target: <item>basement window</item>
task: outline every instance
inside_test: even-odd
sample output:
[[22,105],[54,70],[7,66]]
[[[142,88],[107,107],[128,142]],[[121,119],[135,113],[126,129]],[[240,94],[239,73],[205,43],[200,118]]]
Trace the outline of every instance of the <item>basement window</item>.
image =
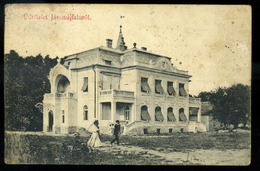
[[149,93],[151,90],[148,83],[148,78],[141,77],[141,92],[144,92]]
[[173,129],[171,127],[169,130],[169,133],[172,133],[173,131]]
[[184,84],[181,84],[180,82],[179,87],[179,95],[182,96],[186,97],[187,95],[186,90],[185,92]]
[[158,94],[164,94],[164,91],[161,85],[161,80],[155,80],[155,93]]
[[159,136],[160,132],[160,129],[157,129],[157,133]]

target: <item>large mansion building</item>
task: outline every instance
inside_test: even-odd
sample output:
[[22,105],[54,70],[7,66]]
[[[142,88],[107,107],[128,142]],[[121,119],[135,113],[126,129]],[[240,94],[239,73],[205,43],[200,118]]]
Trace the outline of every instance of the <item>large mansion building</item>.
[[179,70],[170,62],[172,58],[148,52],[146,47],[137,48],[135,42],[129,50],[125,44],[121,28],[116,46],[112,49],[112,39],[106,39],[106,46],[102,46],[64,57],[64,64],[59,63],[50,71],[49,78],[51,86],[51,93],[44,94],[43,107],[43,132],[68,133],[72,133],[76,132],[82,127],[87,129],[95,120],[99,120],[100,131],[103,133],[109,133],[109,125],[119,119],[122,126],[124,134],[168,133],[177,132],[183,132],[206,131],[206,127],[201,122],[201,103],[200,98],[189,97],[189,84],[191,76],[187,71]]

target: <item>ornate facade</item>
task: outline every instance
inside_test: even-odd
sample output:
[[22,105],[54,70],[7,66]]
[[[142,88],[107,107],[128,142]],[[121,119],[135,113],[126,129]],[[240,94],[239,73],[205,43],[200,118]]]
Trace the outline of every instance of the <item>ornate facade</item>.
[[[145,47],[137,49],[135,42],[133,48],[129,49],[125,46],[124,38],[120,27],[120,31],[117,43],[116,48],[112,48],[112,39],[106,39],[106,45],[64,57],[64,64],[58,63],[50,72],[49,78],[51,85],[51,93],[44,95],[43,106],[43,132],[67,133],[71,133],[75,132],[82,127],[87,129],[95,119],[99,120],[100,128],[101,132],[108,133],[109,124],[119,119],[124,130],[124,134],[168,133],[188,131],[192,132],[197,131],[206,131],[206,127],[201,122],[201,103],[200,99],[189,96],[189,84],[191,76],[186,71],[178,70],[170,61],[171,58],[148,52]],[[192,119],[189,118],[192,114]]]

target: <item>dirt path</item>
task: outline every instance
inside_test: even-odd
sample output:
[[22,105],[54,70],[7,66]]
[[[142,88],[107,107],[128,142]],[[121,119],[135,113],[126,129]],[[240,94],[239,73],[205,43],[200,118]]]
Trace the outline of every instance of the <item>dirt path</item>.
[[154,150],[148,150],[141,147],[132,146],[123,144],[121,145],[115,145],[111,146],[109,142],[104,142],[102,147],[97,150],[109,153],[116,154],[119,158],[123,158],[124,155],[135,154],[140,155],[148,159],[157,159],[161,160],[161,164],[168,165],[246,165],[250,164],[250,150],[245,149],[237,150],[218,150],[214,149],[210,150],[191,150],[188,152],[165,152]]

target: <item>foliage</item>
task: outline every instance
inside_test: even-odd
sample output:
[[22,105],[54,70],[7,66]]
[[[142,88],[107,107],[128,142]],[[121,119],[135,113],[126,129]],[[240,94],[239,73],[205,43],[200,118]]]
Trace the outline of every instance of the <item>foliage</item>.
[[57,63],[57,58],[52,59],[47,55],[44,59],[40,54],[35,57],[30,56],[23,58],[18,53],[13,50],[11,50],[9,54],[5,54],[4,61],[5,62],[4,69],[4,73],[5,113],[5,130],[25,130],[38,131],[42,130],[42,114],[35,106],[36,103],[42,102],[44,93],[50,92],[50,84],[48,78],[50,68],[54,67]]
[[209,101],[213,106],[212,114],[214,118],[223,123],[225,127],[229,126],[231,123],[236,129],[238,125],[238,124],[242,123],[245,128],[246,124],[250,123],[250,87],[246,85],[240,84],[235,84],[228,88],[224,87],[224,88],[220,87],[215,90],[216,91],[206,92],[201,92],[198,97],[202,98],[202,101]]

